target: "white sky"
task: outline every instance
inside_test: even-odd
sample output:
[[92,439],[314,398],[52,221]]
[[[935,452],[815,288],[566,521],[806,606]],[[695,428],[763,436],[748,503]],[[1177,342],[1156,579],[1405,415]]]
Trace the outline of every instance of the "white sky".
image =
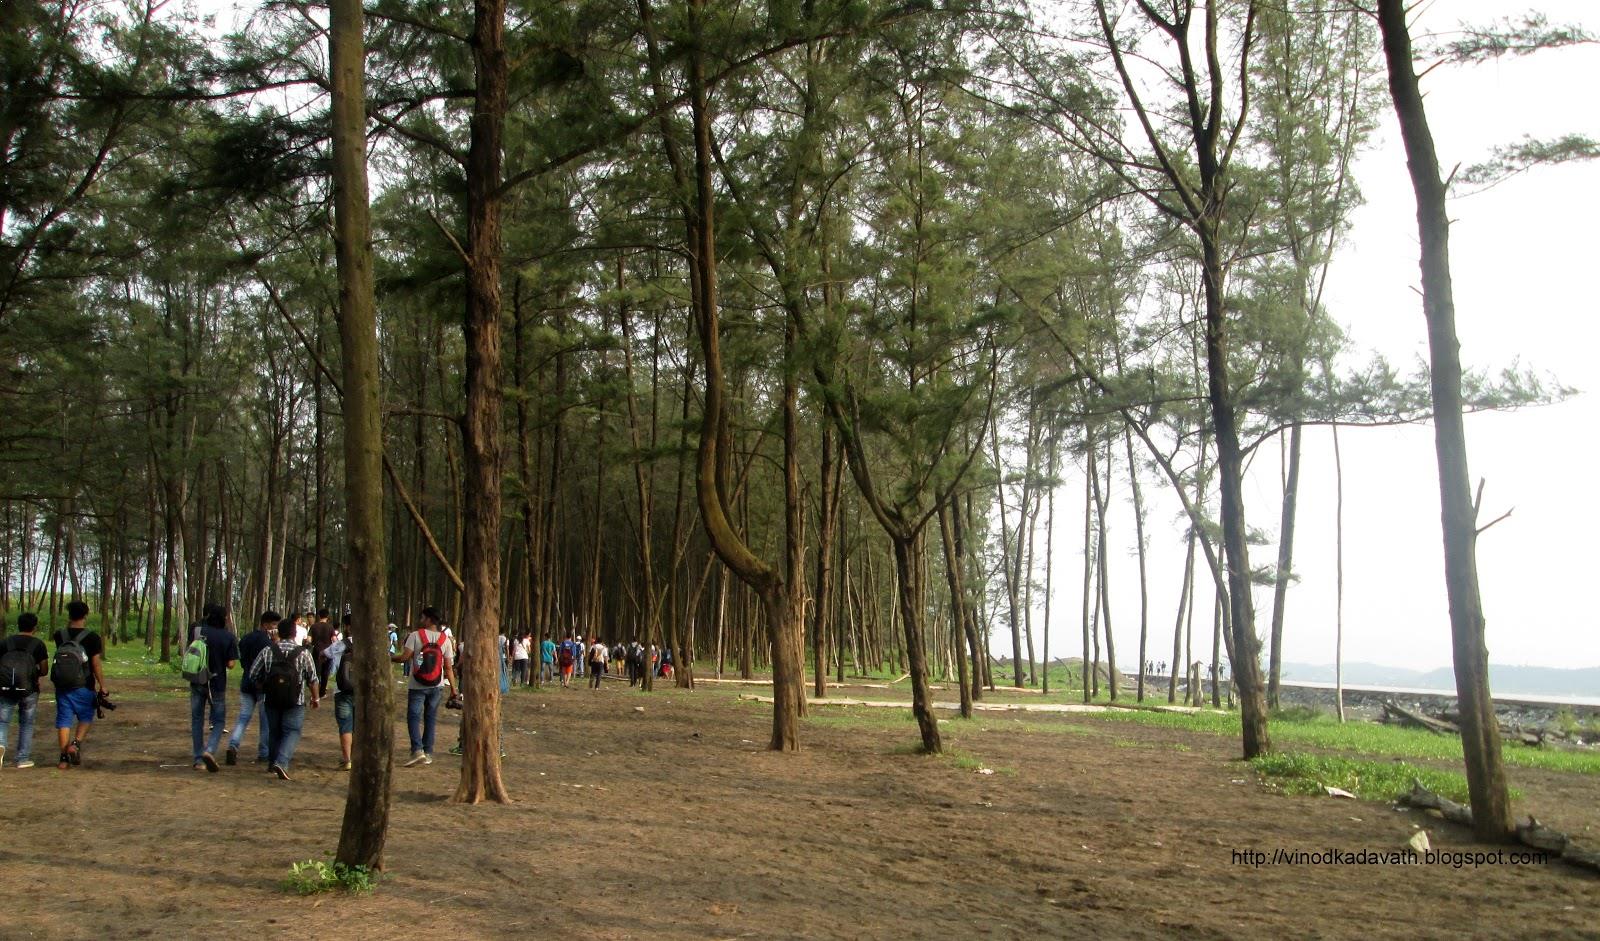
[[[1572,667],[1600,665],[1600,619],[1588,579],[1599,578],[1600,490],[1594,479],[1600,456],[1600,305],[1592,281],[1600,260],[1600,162],[1536,170],[1451,205],[1454,288],[1464,365],[1495,370],[1519,361],[1583,391],[1562,405],[1513,413],[1470,416],[1467,431],[1472,479],[1486,478],[1484,520],[1515,507],[1515,513],[1479,539],[1479,567],[1492,663]],[[1345,474],[1345,660],[1429,669],[1451,665],[1432,427],[1345,430],[1340,434]],[[1392,108],[1354,172],[1367,201],[1331,270],[1325,303],[1359,350],[1377,351],[1405,372],[1428,353],[1420,297],[1415,205]],[[1495,144],[1576,131],[1600,137],[1600,46],[1584,46],[1472,67],[1441,67],[1424,79],[1428,113],[1444,169],[1482,160]],[[1302,580],[1290,590],[1283,648],[1286,661],[1331,663],[1335,655],[1334,477],[1330,434],[1321,428],[1305,433],[1295,567]],[[1144,491],[1159,500],[1150,513],[1151,637],[1149,659],[1169,661],[1183,556],[1176,502],[1151,480]],[[1082,483],[1069,478],[1058,496],[1051,659],[1078,654],[1080,639]],[[1137,668],[1138,599],[1131,504],[1113,510],[1113,615],[1120,665]],[[1280,508],[1278,449],[1265,444],[1245,485],[1249,525],[1276,534]],[[1482,24],[1529,7],[1490,0],[1437,0],[1421,13],[1412,33],[1451,30],[1460,22]],[[1591,0],[1534,1],[1553,20],[1600,28],[1600,11]],[[1195,627],[1195,659],[1210,661],[1210,595],[1203,587]],[[1271,590],[1256,594],[1260,630],[1270,622]],[[1252,564],[1271,565],[1275,546],[1252,547]]]

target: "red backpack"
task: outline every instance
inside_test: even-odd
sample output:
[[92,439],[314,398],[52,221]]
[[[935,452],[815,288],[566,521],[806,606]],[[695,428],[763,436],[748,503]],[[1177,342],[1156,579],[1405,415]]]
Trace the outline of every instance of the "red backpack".
[[423,644],[418,654],[417,662],[411,677],[423,686],[438,686],[443,676],[444,656],[442,646],[445,635],[441,630],[433,639],[429,639],[426,632],[422,631]]

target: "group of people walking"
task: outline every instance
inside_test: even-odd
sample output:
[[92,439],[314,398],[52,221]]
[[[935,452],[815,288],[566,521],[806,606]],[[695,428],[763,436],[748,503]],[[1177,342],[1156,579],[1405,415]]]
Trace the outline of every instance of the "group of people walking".
[[[511,682],[520,685],[533,685],[552,682],[559,678],[560,687],[571,688],[573,678],[587,678],[589,688],[598,689],[607,676],[628,677],[630,686],[640,684],[648,670],[654,670],[656,676],[672,676],[672,650],[638,642],[608,645],[595,635],[586,641],[575,633],[569,633],[560,643],[548,638],[536,642],[530,633],[523,632],[507,641],[502,637],[503,650],[508,648],[511,661]],[[539,658],[537,672],[532,668],[535,652]]]
[[[257,725],[256,760],[278,779],[290,780],[289,769],[304,729],[307,709],[317,710],[331,693],[344,771],[351,767],[356,691],[351,672],[353,644],[347,614],[337,627],[323,609],[312,618],[263,611],[252,630],[240,638],[229,628],[227,608],[212,603],[186,636],[180,668],[189,685],[192,758],[195,770],[213,772],[238,764],[240,747],[252,721]],[[32,613],[19,614],[16,633],[0,641],[0,765],[4,767],[13,719],[19,726],[13,766],[30,769],[41,680],[49,679],[56,693],[56,723],[60,749],[58,769],[78,766],[94,720],[115,707],[106,691],[103,639],[86,625],[89,607],[79,600],[67,604],[68,626],[53,633],[54,656],[38,634],[38,617]],[[406,765],[432,764],[438,708],[449,689],[449,700],[459,706],[455,642],[435,608],[424,608],[421,627],[399,643],[397,626],[389,625],[390,660],[405,664],[411,756]],[[239,711],[230,731],[226,706],[229,673],[239,666]],[[216,756],[227,734],[221,762]]]
[[[351,767],[356,691],[351,675],[353,645],[347,616],[336,626],[325,609],[314,616],[263,611],[250,632],[238,637],[230,627],[227,607],[211,603],[185,636],[180,668],[189,685],[193,769],[213,773],[238,763],[241,746],[252,721],[257,725],[255,762],[285,782],[303,733],[308,709],[318,710],[331,694],[344,771]],[[55,690],[60,769],[78,766],[94,720],[115,707],[105,688],[103,639],[85,624],[90,610],[81,600],[67,605],[68,625],[53,633],[54,656],[38,634],[38,618],[30,612],[19,615],[16,632],[0,643],[0,766],[4,765],[12,720],[20,725],[13,765],[33,768],[32,743],[41,681],[48,678]],[[501,687],[558,681],[567,689],[575,676],[597,690],[606,677],[628,677],[630,687],[641,683],[649,671],[670,678],[673,667],[671,650],[637,642],[608,645],[595,636],[586,641],[573,632],[559,642],[522,633],[500,639]],[[408,767],[433,763],[439,705],[461,707],[457,642],[435,607],[425,607],[418,628],[401,640],[397,626],[389,624],[389,660],[402,665],[407,694]],[[228,674],[239,667],[239,709],[230,729],[227,704]]]
[[99,635],[87,627],[88,606],[79,600],[67,604],[68,626],[53,632],[54,657],[37,635],[38,619],[32,612],[18,615],[17,632],[0,644],[0,766],[4,765],[10,726],[14,718],[20,724],[14,764],[18,768],[33,768],[32,742],[42,678],[48,677],[56,693],[56,727],[59,750],[58,768],[65,770],[81,763],[85,743],[96,718],[114,707],[106,691],[103,662],[104,644]]

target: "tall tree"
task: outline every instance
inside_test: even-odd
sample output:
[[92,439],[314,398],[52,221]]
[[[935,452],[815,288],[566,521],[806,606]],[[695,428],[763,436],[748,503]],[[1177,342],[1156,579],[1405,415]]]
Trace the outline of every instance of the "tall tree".
[[354,652],[348,654],[356,665],[356,721],[350,781],[336,859],[345,865],[381,868],[389,818],[393,761],[393,689],[388,636],[387,572],[382,486],[382,426],[377,325],[367,185],[363,18],[360,0],[331,0],[329,42],[332,113],[335,244],[339,279],[338,319],[342,359],[348,591]]
[[1474,831],[1481,840],[1509,841],[1515,832],[1501,754],[1500,734],[1489,686],[1485,626],[1476,565],[1477,509],[1471,492],[1463,417],[1462,375],[1449,256],[1449,226],[1446,192],[1416,72],[1404,0],[1379,0],[1377,13],[1389,75],[1389,86],[1399,123],[1416,200],[1424,313],[1428,332],[1434,431],[1439,481],[1447,597],[1451,620],[1453,656],[1463,747]]

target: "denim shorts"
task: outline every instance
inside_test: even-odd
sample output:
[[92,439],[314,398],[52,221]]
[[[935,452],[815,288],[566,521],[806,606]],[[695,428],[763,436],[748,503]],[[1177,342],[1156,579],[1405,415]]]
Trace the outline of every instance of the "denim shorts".
[[82,725],[92,723],[96,717],[96,690],[90,687],[80,687],[72,690],[56,690],[56,728],[63,729],[74,727],[74,720]]
[[352,734],[354,725],[355,699],[355,693],[336,692],[334,698],[334,712],[339,734]]

